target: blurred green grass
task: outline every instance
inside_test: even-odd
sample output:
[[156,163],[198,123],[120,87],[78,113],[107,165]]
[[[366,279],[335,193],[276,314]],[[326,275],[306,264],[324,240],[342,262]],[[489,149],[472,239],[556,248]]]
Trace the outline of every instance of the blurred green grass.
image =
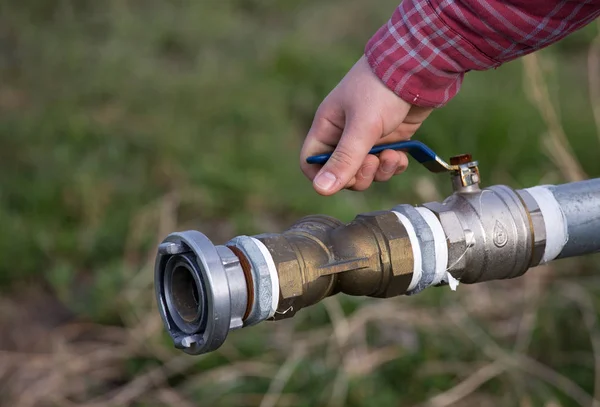
[[[423,184],[429,182],[442,197],[451,192],[447,178],[432,176],[412,162],[406,174],[361,194],[345,192],[329,199],[316,195],[298,168],[299,149],[317,106],[360,55],[367,39],[389,16],[397,1],[337,0],[276,1],[242,0],[204,1],[52,1],[40,2],[0,2],[0,206],[0,289],[7,298],[19,297],[22,285],[39,285],[48,288],[78,319],[114,326],[128,326],[128,308],[135,308],[125,295],[132,281],[151,281],[150,261],[156,242],[173,228],[194,227],[220,243],[234,235],[283,230],[291,221],[306,214],[325,213],[347,221],[360,212],[389,208],[398,203],[418,203],[424,200]],[[547,129],[538,112],[525,95],[521,62],[516,61],[493,71],[469,73],[460,95],[446,107],[433,113],[416,137],[446,157],[468,150],[480,161],[484,184],[505,183],[515,188],[565,180],[541,146]],[[368,374],[349,379],[347,405],[401,405],[422,401],[455,383],[456,375],[448,373],[421,378],[413,375],[418,366],[441,359],[475,363],[481,356],[476,347],[453,334],[447,339],[426,330],[415,334],[418,347]],[[592,26],[541,52],[553,101],[560,106],[560,117],[579,162],[590,177],[599,175],[598,135],[588,97],[586,53],[598,29]],[[540,306],[540,318],[532,337],[536,358],[544,360],[591,392],[594,384],[594,367],[559,362],[559,352],[590,352],[587,334],[568,312],[577,312],[573,305],[560,306],[549,299]],[[336,376],[320,354],[303,358],[285,390],[297,395],[289,402],[295,405],[324,405]],[[241,360],[256,359],[275,364],[286,350],[270,354],[269,327],[234,334],[235,357],[216,354],[199,359],[192,372],[205,372]],[[176,375],[168,383],[204,406],[243,403],[234,394],[266,392],[269,381],[264,378],[240,378],[236,386],[209,384],[194,386]],[[300,316],[293,329],[305,336],[330,326],[330,314],[320,305]],[[404,300],[397,304],[413,303],[418,312],[436,314],[454,301],[444,293],[435,292]],[[498,397],[495,405],[516,405],[506,389],[515,389],[513,377],[490,382],[482,391]],[[149,356],[131,358],[124,381],[160,362]],[[532,406],[545,402],[559,390],[537,383],[531,385]],[[341,304],[348,316],[371,301],[343,298]],[[569,262],[585,272],[598,271],[593,259]],[[561,290],[551,284],[545,296]],[[148,289],[142,303],[150,302]],[[568,332],[583,331],[571,338]]]

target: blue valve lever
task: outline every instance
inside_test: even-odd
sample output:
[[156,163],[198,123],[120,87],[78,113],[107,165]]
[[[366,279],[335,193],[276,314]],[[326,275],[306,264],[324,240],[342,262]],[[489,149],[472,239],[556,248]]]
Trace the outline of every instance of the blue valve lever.
[[[459,166],[448,164],[443,160],[432,150],[426,145],[419,141],[411,140],[374,146],[369,152],[369,154],[377,154],[385,150],[390,150],[403,151],[409,154],[420,163],[432,172],[439,173],[459,170]],[[323,164],[331,157],[332,153],[327,153],[308,157],[306,161],[310,164]]]

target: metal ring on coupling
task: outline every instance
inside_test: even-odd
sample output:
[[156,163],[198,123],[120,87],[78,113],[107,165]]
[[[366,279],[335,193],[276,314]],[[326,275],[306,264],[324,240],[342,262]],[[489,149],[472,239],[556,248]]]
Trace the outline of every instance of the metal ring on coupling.
[[266,250],[261,248],[262,242],[251,237],[245,236],[237,236],[225,244],[228,246],[233,246],[241,250],[245,254],[251,265],[251,272],[253,280],[254,299],[251,310],[244,321],[244,327],[253,325],[265,320],[273,316],[277,308],[279,297],[277,274],[272,259]]
[[528,211],[532,229],[533,242],[533,246],[531,260],[529,267],[534,267],[539,265],[544,255],[546,246],[546,229],[543,214],[537,202],[529,192],[525,190],[520,190],[516,192],[520,196]]
[[[230,291],[226,272],[216,247],[205,235],[195,230],[170,234],[160,245],[155,264],[155,291],[160,313],[165,326],[177,347],[190,354],[202,354],[219,348],[226,338],[230,328],[231,312]],[[198,308],[194,314],[192,299],[178,294],[178,289],[188,289],[192,296],[195,289],[197,293],[196,302]],[[176,284],[183,284],[179,288]],[[183,276],[187,272],[188,276]],[[185,286],[186,281],[189,285]]]

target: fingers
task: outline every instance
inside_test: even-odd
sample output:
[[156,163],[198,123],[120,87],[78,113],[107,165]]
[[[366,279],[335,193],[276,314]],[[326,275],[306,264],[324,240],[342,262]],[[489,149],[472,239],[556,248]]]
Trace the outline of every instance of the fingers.
[[362,187],[363,183],[371,183],[378,166],[371,172],[370,164],[366,167],[367,173],[358,174],[359,170],[366,164],[374,160],[370,158],[366,163],[367,154],[382,134],[381,125],[367,118],[361,119],[349,117],[340,140],[331,156],[314,178],[313,185],[316,191],[322,195],[332,195],[345,187],[355,175],[357,179],[355,186]]
[[325,116],[318,111],[302,147],[300,157],[300,167],[305,176],[312,182],[320,169],[320,166],[308,164],[306,160],[309,156],[331,152],[334,148],[343,133],[342,127],[337,125],[330,117]]
[[379,166],[374,176],[374,181],[381,182],[388,181],[393,176],[399,174],[405,171],[408,165],[408,159],[405,153],[399,151],[389,150],[385,150],[379,154]]
[[[376,144],[409,139],[419,126],[421,121],[429,114],[427,109],[411,109],[411,105],[400,98],[383,83],[375,74],[365,58],[361,58],[340,83],[329,95],[319,108],[301,151],[301,170],[313,183],[314,189],[321,195],[332,195],[344,188],[359,190],[367,189],[374,180],[386,180],[394,174],[403,171],[407,163],[404,153],[386,152],[380,158],[368,154],[369,150]],[[309,156],[333,151],[331,156],[322,167],[307,164],[306,160]],[[408,111],[412,111],[412,118],[404,124]]]
[[380,165],[380,161],[378,157],[374,155],[367,155],[361,166],[355,176],[353,184],[346,187],[350,189],[356,191],[363,191],[369,188],[372,183]]
[[[355,143],[351,141],[346,144],[352,144],[355,154],[358,169],[342,187],[344,181],[340,178],[338,188],[329,193],[323,191],[328,185],[323,186],[323,180],[315,181],[316,175],[323,172],[321,166],[306,164],[306,158],[312,155],[330,152],[343,134],[342,128],[331,120],[317,114],[301,152],[301,168],[307,178],[314,182],[315,190],[324,195],[329,195],[336,192],[340,189],[345,188],[360,191],[367,189],[373,181],[381,182],[389,180],[393,175],[403,172],[408,164],[408,158],[403,152],[388,150],[383,151],[378,157],[368,154],[368,150],[375,144],[391,143],[410,139],[418,125],[401,124],[395,131],[379,139],[380,130],[365,130],[364,134],[374,134],[367,138],[363,152],[357,152]],[[340,142],[336,149],[337,153],[328,161],[335,160],[334,156],[339,155],[339,149],[342,148],[342,160],[350,161],[354,158],[344,156],[344,142]],[[351,167],[347,168],[349,173],[355,170]],[[353,136],[344,136],[344,140]],[[369,141],[373,139],[377,141]]]

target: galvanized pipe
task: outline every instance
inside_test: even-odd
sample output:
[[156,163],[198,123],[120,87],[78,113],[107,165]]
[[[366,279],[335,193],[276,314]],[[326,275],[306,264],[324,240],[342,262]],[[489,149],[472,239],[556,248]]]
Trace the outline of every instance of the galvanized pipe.
[[600,251],[600,178],[548,187],[560,206],[566,220],[568,239],[564,247],[557,258],[564,258],[584,255]]

